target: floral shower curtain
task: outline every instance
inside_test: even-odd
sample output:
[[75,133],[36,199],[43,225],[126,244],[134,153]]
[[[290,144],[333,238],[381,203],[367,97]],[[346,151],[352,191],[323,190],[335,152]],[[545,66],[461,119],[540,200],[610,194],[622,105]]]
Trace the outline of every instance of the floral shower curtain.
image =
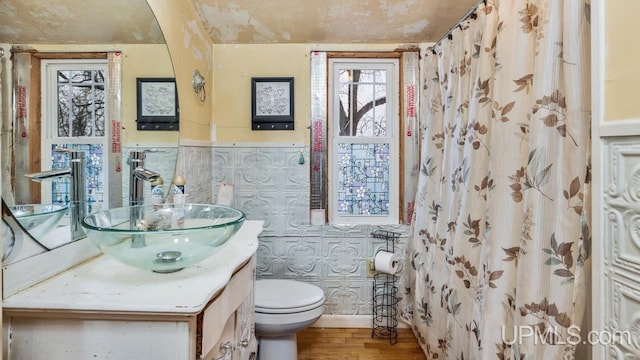
[[432,48],[422,49],[422,127],[421,164],[415,207],[415,219],[408,242],[403,275],[400,280],[400,315],[410,323],[428,359],[559,359],[573,354],[582,323],[591,245],[590,224],[590,154],[589,3],[582,0],[490,0],[479,5],[473,17],[460,23],[451,36]]

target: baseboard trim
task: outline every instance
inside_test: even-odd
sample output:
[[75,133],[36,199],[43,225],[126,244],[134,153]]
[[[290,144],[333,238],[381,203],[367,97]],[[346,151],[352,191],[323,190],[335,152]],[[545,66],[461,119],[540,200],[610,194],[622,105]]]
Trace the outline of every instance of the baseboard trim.
[[[323,314],[316,322],[311,325],[311,327],[324,328],[372,328],[373,325],[372,320],[372,315],[337,315]],[[398,328],[408,328],[405,323],[398,321]]]

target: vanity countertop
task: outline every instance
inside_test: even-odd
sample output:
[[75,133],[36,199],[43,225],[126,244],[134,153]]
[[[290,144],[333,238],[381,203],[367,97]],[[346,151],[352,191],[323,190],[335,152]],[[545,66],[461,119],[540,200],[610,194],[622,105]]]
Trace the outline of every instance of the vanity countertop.
[[235,271],[256,253],[258,245],[258,236],[262,230],[263,221],[245,221],[240,230],[215,254],[192,267],[173,273],[161,274],[135,268],[120,263],[105,255],[101,255],[5,299],[3,303],[3,310],[25,311],[36,310],[56,311],[121,313],[125,312],[144,313],[164,313],[189,315],[200,312],[217,292],[223,289]]

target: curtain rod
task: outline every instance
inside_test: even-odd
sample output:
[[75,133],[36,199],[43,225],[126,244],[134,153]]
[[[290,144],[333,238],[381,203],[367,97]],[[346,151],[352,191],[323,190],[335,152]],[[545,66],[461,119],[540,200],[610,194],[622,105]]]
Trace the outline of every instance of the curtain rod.
[[484,3],[485,7],[486,5],[487,0],[480,0],[463,16],[436,42],[431,47],[432,51],[434,47],[434,46],[438,44],[447,37],[450,37],[454,29],[459,26],[464,21],[475,14],[475,12],[481,3]]

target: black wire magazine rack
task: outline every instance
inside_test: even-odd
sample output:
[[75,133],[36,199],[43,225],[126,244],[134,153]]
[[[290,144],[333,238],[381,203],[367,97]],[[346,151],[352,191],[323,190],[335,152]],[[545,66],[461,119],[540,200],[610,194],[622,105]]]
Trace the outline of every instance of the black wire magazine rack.
[[[398,277],[394,274],[390,274],[378,272],[374,275],[373,286],[373,320],[372,337],[388,339],[391,345],[398,343],[398,334],[397,327],[398,323],[397,314],[397,290],[396,282]],[[386,243],[385,248],[380,251],[395,252],[395,244],[398,240],[400,235],[399,233],[382,230],[376,230],[371,234],[373,238],[384,239]]]

